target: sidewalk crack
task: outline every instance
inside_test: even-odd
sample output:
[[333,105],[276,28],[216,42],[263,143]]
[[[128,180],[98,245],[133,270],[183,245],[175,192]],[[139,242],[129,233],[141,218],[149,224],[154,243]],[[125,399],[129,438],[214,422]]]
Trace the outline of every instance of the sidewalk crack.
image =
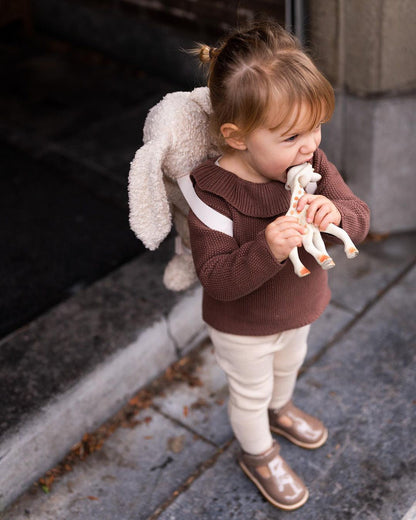
[[172,493],[170,497],[163,502],[146,520],[155,520],[184,492],[191,487],[192,484],[210,468],[215,464],[220,456],[229,449],[235,438],[231,438],[226,444],[221,447],[208,459],[200,464],[194,473],[186,479],[186,481],[182,484]]

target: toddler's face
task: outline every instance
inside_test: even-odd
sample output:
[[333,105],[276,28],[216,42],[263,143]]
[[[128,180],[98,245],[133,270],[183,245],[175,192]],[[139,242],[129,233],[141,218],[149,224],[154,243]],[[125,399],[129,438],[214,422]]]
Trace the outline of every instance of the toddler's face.
[[243,152],[242,158],[250,178],[253,182],[267,182],[271,180],[275,180],[285,183],[287,176],[287,170],[291,167],[311,160],[321,141],[321,124],[311,130],[304,130],[308,128],[309,112],[305,107],[301,107],[297,124],[288,135],[287,128],[274,129],[267,127],[257,128],[244,138],[246,148]]

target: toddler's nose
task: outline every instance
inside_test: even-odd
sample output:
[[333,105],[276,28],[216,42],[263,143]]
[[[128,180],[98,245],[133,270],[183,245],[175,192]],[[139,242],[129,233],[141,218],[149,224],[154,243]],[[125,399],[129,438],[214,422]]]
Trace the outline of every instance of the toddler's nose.
[[315,152],[317,147],[317,143],[316,140],[313,135],[308,135],[310,136],[306,136],[301,144],[300,148],[300,152],[305,155],[311,154]]

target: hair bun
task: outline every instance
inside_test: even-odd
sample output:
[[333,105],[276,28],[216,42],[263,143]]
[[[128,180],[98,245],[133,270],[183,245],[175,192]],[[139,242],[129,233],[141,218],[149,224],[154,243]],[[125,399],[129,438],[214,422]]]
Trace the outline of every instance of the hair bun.
[[212,57],[212,50],[210,46],[204,44],[200,46],[199,53],[199,58],[202,63],[209,63]]
[[218,50],[217,48],[211,47],[205,44],[200,44],[199,46],[199,50],[198,55],[201,62],[205,64],[210,62],[211,60],[217,56]]

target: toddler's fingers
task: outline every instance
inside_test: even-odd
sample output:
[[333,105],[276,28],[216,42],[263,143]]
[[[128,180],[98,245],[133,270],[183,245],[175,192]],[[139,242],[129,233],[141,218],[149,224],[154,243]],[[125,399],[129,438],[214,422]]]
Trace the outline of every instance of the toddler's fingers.
[[271,223],[270,225],[276,229],[278,229],[281,231],[288,229],[291,229],[303,234],[305,233],[305,227],[299,224],[297,219],[293,217],[280,217]]
[[288,236],[292,234],[299,235],[303,235],[307,232],[305,227],[301,225],[296,223],[297,224],[283,225],[275,226],[276,232],[281,233],[285,233],[285,236]]
[[[322,229],[323,229],[325,219],[329,218],[331,214],[331,209],[330,205],[326,204],[318,208],[314,216],[313,221],[316,226]],[[326,224],[325,227],[326,229]]]
[[332,212],[328,214],[320,221],[319,228],[321,231],[325,231],[330,223],[334,223],[335,222],[335,218]]
[[298,231],[291,229],[287,229],[283,231],[279,230],[273,231],[266,236],[269,242],[279,248],[289,251],[295,247],[300,247],[302,244],[302,235]]
[[321,222],[318,227],[319,227],[319,230],[324,232],[328,226],[331,222],[329,216],[327,217],[325,217]]
[[295,217],[284,215],[285,216],[277,217],[272,223],[277,225],[280,224],[296,224],[298,221],[296,217]]
[[304,208],[308,202],[307,199],[307,194],[304,194],[299,200],[297,204],[297,208],[296,208],[298,212],[301,212]]
[[306,218],[308,223],[314,223],[318,226],[323,217],[328,214],[331,210],[331,205],[323,200],[321,199],[315,199],[309,206],[306,213]]
[[305,193],[299,200],[297,206],[297,211],[300,213],[304,208],[307,204],[310,204],[316,199],[316,195]]

